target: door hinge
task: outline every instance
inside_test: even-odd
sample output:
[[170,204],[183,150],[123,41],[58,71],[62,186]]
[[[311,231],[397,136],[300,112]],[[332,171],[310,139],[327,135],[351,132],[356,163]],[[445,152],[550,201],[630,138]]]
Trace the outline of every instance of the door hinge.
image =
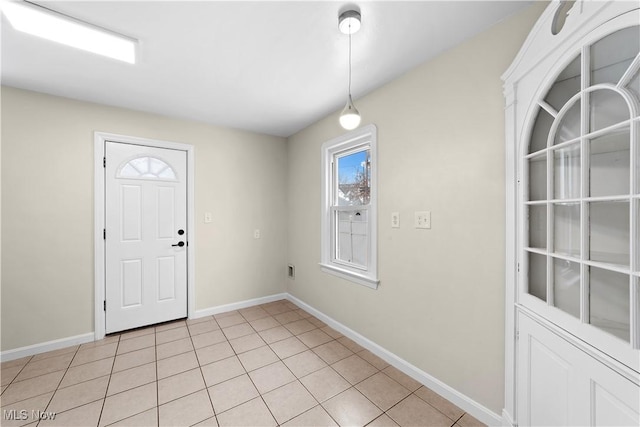
[[515,333],[515,337],[516,341],[519,340],[520,333],[519,330],[516,330]]
[[517,263],[517,271],[519,274],[520,270],[520,265],[521,264]]
[[103,308],[106,313],[106,300],[104,300],[103,303]]
[[103,229],[103,240],[106,240],[106,229]]
[[106,157],[107,156],[103,157],[103,168],[106,168]]

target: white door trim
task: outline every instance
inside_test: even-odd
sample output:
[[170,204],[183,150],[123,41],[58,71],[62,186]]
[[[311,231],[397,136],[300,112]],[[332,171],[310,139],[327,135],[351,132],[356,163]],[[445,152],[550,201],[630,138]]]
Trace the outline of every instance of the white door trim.
[[95,297],[94,310],[94,337],[96,341],[105,337],[105,312],[103,308],[105,297],[105,241],[103,237],[103,231],[105,227],[105,177],[103,163],[106,141],[110,141],[186,151],[187,155],[187,230],[189,230],[187,252],[187,315],[191,319],[195,308],[195,234],[194,207],[195,194],[194,181],[194,146],[187,144],[135,137],[95,131],[94,136],[94,293]]

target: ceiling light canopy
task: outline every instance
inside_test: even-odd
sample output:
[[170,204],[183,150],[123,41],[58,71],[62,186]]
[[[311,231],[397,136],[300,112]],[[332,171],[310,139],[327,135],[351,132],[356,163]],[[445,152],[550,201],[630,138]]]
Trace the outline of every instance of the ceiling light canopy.
[[348,65],[349,69],[348,80],[348,100],[345,107],[342,112],[339,119],[340,125],[347,130],[352,130],[358,127],[361,121],[361,118],[359,112],[353,103],[351,93],[351,35],[358,31],[360,28],[361,16],[359,12],[354,10],[349,10],[340,14],[338,20],[338,25],[341,32],[348,35],[349,46],[348,55]]
[[339,27],[340,31],[344,34],[353,34],[358,32],[361,26],[361,15],[358,11],[354,10],[348,10],[339,15]]
[[124,36],[40,6],[35,4],[23,1],[2,1],[1,6],[3,12],[14,29],[59,43],[133,64],[135,61],[137,40]]

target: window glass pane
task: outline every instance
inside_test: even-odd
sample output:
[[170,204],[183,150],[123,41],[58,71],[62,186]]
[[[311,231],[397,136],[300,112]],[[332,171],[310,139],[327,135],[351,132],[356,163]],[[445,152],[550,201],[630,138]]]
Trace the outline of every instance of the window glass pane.
[[638,70],[635,74],[635,75],[630,81],[627,85],[626,88],[630,90],[636,97],[636,100],[640,102],[640,70]]
[[532,153],[543,149],[547,147],[547,140],[551,126],[553,122],[553,118],[547,111],[542,108],[540,108],[536,118],[531,137],[529,153]]
[[554,150],[554,198],[559,199],[577,198],[580,197],[580,143],[575,143],[565,148]]
[[545,101],[559,111],[569,99],[580,91],[581,85],[581,57],[579,54],[559,75],[555,82],[547,94]]
[[577,203],[563,203],[554,205],[554,251],[555,253],[578,257],[580,256],[580,205]]
[[634,142],[636,147],[633,161],[635,164],[635,187],[633,193],[640,196],[640,143],[639,139],[640,131],[640,121],[636,121],[633,126],[635,127],[635,131],[636,139]]
[[176,176],[174,171],[168,164],[161,160],[153,157],[143,156],[131,160],[119,168],[117,175],[120,178],[156,179],[176,180]]
[[529,200],[545,200],[547,197],[547,167],[546,154],[545,154],[529,159]]
[[580,135],[581,126],[580,109],[580,100],[578,99],[564,114],[560,120],[560,124],[557,128],[554,140],[554,144],[558,144],[564,142],[578,138]]
[[167,179],[176,179],[176,177],[174,171],[170,168],[168,167],[162,170],[161,170],[157,176],[160,178]]
[[337,157],[337,202],[339,206],[365,205],[370,203],[370,151],[367,149],[346,155]]
[[607,36],[592,45],[591,50],[591,84],[610,83],[617,84],[626,70],[640,50],[640,27],[636,26],[617,31]]
[[546,302],[547,297],[546,274],[546,257],[535,253],[529,253],[528,289],[528,293]]
[[131,164],[132,163],[128,163],[120,170],[119,177],[136,177],[140,176],[140,172],[134,168]]
[[541,249],[546,249],[547,243],[547,205],[536,205],[534,206],[529,206],[529,247]]
[[629,194],[630,172],[630,133],[628,127],[590,140],[590,157],[589,194],[593,197],[619,195]]
[[590,267],[590,323],[595,326],[624,340],[629,342],[630,334],[630,313],[629,290],[629,276],[627,275],[598,268]]
[[624,121],[630,119],[630,112],[627,104],[620,94],[614,91],[604,89],[591,92],[590,97],[590,131],[594,131],[605,128]]
[[169,166],[164,162],[158,159],[149,157],[149,171],[152,175],[157,176],[165,169]]
[[336,258],[341,261],[359,266],[365,268],[368,262],[368,210],[359,210],[357,211],[337,211],[338,221],[338,235],[336,253]]
[[553,267],[554,269],[554,305],[558,308],[578,318],[580,317],[580,264],[560,259],[554,259]]
[[629,245],[630,243],[630,220],[629,203],[625,201],[617,202],[593,202],[589,204],[589,214],[590,220],[589,229],[590,249],[589,258],[590,260],[610,263],[628,266],[630,261]]
[[[635,229],[635,236],[633,241],[636,247],[635,252],[635,256],[636,260],[635,265],[635,269],[636,273],[640,273],[640,224],[638,224]],[[640,198],[634,201],[636,213],[636,218],[640,218]],[[638,291],[640,293],[640,285]],[[640,303],[640,299],[638,299],[639,305]],[[638,311],[640,314],[640,306]],[[640,283],[640,276],[638,280]]]

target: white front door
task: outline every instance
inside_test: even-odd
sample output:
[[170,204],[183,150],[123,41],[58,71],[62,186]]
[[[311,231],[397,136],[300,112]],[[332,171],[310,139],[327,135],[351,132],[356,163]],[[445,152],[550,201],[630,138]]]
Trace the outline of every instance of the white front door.
[[187,186],[187,156],[186,151],[107,141],[105,152],[106,172],[105,187],[106,294],[106,333],[110,333],[180,318],[187,316]]

